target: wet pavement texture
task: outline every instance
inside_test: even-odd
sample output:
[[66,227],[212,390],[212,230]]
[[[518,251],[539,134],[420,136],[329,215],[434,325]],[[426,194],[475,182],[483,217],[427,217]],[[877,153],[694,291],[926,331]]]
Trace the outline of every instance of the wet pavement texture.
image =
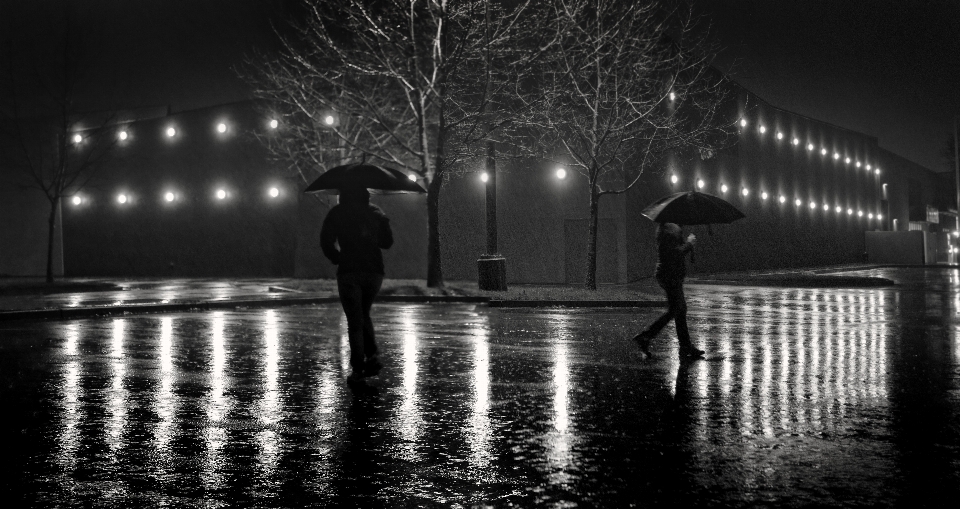
[[0,486],[5,499],[39,507],[428,507],[837,506],[952,506],[960,494],[960,341],[958,337],[960,274],[957,270],[879,269],[864,272],[894,279],[899,286],[874,289],[797,289],[694,285],[687,288],[694,342],[709,352],[705,360],[678,363],[672,325],[653,345],[654,358],[644,359],[627,339],[658,315],[660,309],[492,309],[482,305],[377,304],[374,311],[385,367],[380,376],[352,390],[344,381],[349,370],[345,320],[337,305],[126,316],[61,321],[0,323],[0,429],[5,439]]

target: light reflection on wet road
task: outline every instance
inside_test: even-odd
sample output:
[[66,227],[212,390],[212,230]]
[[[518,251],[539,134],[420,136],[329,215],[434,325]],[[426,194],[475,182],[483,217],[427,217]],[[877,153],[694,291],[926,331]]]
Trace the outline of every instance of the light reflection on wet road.
[[679,364],[672,338],[654,343],[655,359],[643,360],[628,339],[660,310],[499,310],[473,305],[378,305],[375,310],[386,369],[365,387],[351,391],[343,380],[349,369],[345,322],[338,306],[327,306],[113,317],[62,322],[0,323],[0,394],[5,412],[2,428],[11,452],[5,454],[2,488],[35,506],[412,506],[623,507],[633,505],[923,505],[960,494],[960,344],[957,339],[958,271],[900,269],[873,274],[897,280],[900,287],[875,289],[790,289],[696,286],[689,289],[693,338],[709,352],[707,360]]

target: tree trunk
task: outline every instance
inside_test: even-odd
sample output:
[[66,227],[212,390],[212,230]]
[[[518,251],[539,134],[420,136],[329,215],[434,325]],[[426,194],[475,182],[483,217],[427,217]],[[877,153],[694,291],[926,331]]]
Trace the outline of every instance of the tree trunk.
[[55,232],[57,212],[60,204],[60,199],[58,198],[51,201],[50,214],[48,220],[48,240],[47,253],[46,276],[46,282],[51,284],[54,280],[53,273],[53,256]]
[[586,276],[585,285],[587,289],[593,290],[597,289],[596,273],[597,269],[597,244],[598,224],[599,194],[595,184],[591,184],[590,188],[590,207],[589,226],[586,265]]
[[433,288],[439,288],[444,286],[442,271],[440,245],[439,216],[439,211],[440,193],[442,182],[442,174],[438,171],[428,185],[427,201],[428,223],[428,246],[427,261],[428,265],[427,282],[427,286]]

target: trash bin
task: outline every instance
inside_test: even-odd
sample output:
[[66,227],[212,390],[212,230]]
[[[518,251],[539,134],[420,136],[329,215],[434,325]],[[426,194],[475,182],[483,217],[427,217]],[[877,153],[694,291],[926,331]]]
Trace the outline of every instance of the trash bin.
[[507,291],[506,278],[506,267],[505,258],[498,254],[482,254],[478,260],[478,282],[480,290],[503,291]]

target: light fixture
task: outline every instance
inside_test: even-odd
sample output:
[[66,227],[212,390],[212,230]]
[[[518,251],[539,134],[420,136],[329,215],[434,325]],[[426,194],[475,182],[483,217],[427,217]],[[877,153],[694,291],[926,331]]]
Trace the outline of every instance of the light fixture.
[[829,211],[829,205],[825,203],[823,206],[824,211]]
[[275,187],[273,187],[269,189],[269,195],[274,198],[278,197],[279,193],[279,189]]
[[674,101],[676,97],[675,93],[671,91],[669,94],[669,99],[670,101]]
[[800,199],[796,199],[795,201],[795,205],[798,206],[798,207],[802,205],[802,201]]
[[809,205],[811,209],[815,209],[816,207],[816,203],[813,201],[811,201]]
[[868,219],[871,219],[872,221],[874,214],[872,213],[868,213]]
[[845,157],[845,164],[849,164],[851,160],[850,159],[848,156],[846,159]]
[[168,137],[172,137],[176,135],[176,129],[173,127],[168,127],[168,130],[167,128],[166,133]]
[[216,197],[221,200],[225,199],[226,197],[226,191],[222,189],[218,189],[216,193]]
[[742,187],[741,193],[744,197],[748,196],[749,192],[748,188],[744,187],[743,189]]
[[840,155],[839,154],[835,152],[833,155],[833,157],[835,160],[839,159]]
[[416,182],[417,180],[417,175],[413,173],[409,173],[411,174],[408,174],[408,179],[411,181]]
[[279,124],[277,119],[271,119],[269,123],[269,127],[272,129],[277,129]]
[[812,151],[814,149],[814,145],[811,143],[810,142],[807,146],[808,151]]
[[77,196],[74,196],[71,201],[75,205],[79,205],[83,202],[82,201],[81,197]]
[[324,119],[324,123],[327,125],[333,125],[335,120],[333,116],[331,115],[326,115]]
[[128,134],[127,131],[123,130],[121,130],[120,132],[119,130],[118,136],[119,140],[123,141],[127,139],[128,138]]
[[164,197],[167,202],[171,202],[174,201],[175,197],[175,194],[172,192],[167,192]]
[[117,199],[118,203],[123,204],[127,203],[128,199],[127,195],[120,193],[117,197]]
[[741,127],[746,127],[747,125],[747,121],[746,119],[742,119],[740,123]]
[[852,215],[853,214],[853,210],[848,208],[847,211],[848,215]]
[[487,173],[486,172],[482,172],[480,176],[481,181],[485,183],[488,182],[489,177]]
[[78,133],[73,136],[73,139],[74,143],[79,144],[82,140],[83,139],[81,135]]
[[827,150],[824,148],[822,148],[821,151],[821,155],[825,155],[827,154]]
[[781,140],[783,137],[783,133],[781,132],[777,132],[776,136],[778,140]]
[[870,170],[872,169],[872,165],[871,164],[867,164],[866,166],[866,170]]
[[759,132],[762,134],[766,132],[766,130],[765,126],[761,125],[759,128]]
[[837,213],[841,213],[842,212],[842,208],[839,206],[837,206],[835,210]]
[[567,174],[566,170],[563,168],[558,168],[556,171],[556,177],[559,179],[565,179],[565,178]]
[[857,162],[856,160],[855,165],[858,169],[861,165],[862,164],[858,161]]
[[794,145],[798,145],[800,141],[798,138],[793,138],[792,143]]
[[677,175],[676,174],[672,174],[670,178],[671,183],[675,184],[677,183],[679,179]]
[[786,199],[783,195],[780,195],[779,198],[779,202],[781,203],[785,203]]
[[883,218],[882,214],[877,214],[877,218],[878,220],[882,220]]
[[880,170],[878,167],[875,171],[875,173],[876,175],[880,175]]
[[227,129],[227,127],[225,123],[219,123],[217,126],[217,131],[220,133],[225,133]]
[[858,217],[862,217],[863,215],[863,214],[862,210],[858,210],[857,213]]
[[705,186],[705,182],[701,179],[698,179],[696,184],[698,188],[702,188],[701,189]]
[[766,200],[768,197],[769,196],[767,192],[765,192],[765,191],[761,193],[761,198],[762,200]]
[[726,193],[728,189],[728,187],[726,184],[722,184],[720,188],[721,192],[722,193]]

